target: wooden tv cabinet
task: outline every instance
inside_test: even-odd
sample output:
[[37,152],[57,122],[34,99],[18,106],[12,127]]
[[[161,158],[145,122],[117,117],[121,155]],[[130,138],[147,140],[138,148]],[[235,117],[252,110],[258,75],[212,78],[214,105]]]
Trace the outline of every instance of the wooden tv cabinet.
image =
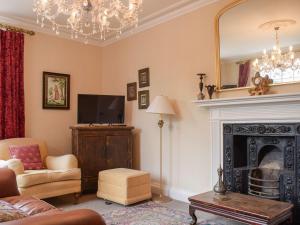
[[81,167],[82,179],[82,192],[93,192],[97,191],[98,184],[98,172],[103,170],[117,168],[132,168],[133,148],[133,136],[132,132],[135,127],[127,126],[107,126],[97,125],[93,126],[85,125],[79,125],[70,127],[72,131],[72,152],[78,159],[80,169]]

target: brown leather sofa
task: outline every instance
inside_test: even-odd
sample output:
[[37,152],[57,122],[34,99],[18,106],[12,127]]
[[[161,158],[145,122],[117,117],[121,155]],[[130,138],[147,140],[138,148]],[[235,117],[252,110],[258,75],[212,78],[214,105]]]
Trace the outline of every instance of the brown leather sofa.
[[27,216],[21,219],[0,223],[2,225],[69,225],[105,225],[104,221],[100,215],[92,210],[84,209],[69,211],[68,212],[58,209],[51,205],[43,201],[33,197],[24,196],[20,196],[19,192],[17,187],[15,174],[12,170],[6,169],[0,169],[0,200],[4,201],[20,211]]

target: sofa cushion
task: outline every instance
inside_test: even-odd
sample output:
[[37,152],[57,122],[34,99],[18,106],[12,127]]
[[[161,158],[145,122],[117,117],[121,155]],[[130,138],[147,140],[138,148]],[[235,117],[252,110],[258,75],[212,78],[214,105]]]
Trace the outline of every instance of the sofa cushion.
[[18,146],[9,146],[9,149],[11,158],[18,159],[20,159],[24,166],[24,169],[27,170],[38,170],[43,169],[43,166],[40,152],[39,147],[39,145],[35,144],[34,145]]
[[0,223],[9,221],[14,220],[21,219],[27,216],[26,215],[26,214],[16,208],[15,208],[10,204],[4,201],[0,200]]
[[9,204],[14,208],[19,210],[23,214],[27,216],[31,216],[46,212],[53,210],[57,209],[56,208],[48,203],[37,198],[29,196],[12,196],[14,197],[9,197],[1,199],[3,200],[3,201],[8,203]]
[[81,178],[81,172],[79,168],[73,168],[75,169],[61,170],[25,170],[24,173],[17,176],[17,183],[19,188],[23,188],[28,187],[35,185],[53,182],[65,181],[70,180],[80,180]]

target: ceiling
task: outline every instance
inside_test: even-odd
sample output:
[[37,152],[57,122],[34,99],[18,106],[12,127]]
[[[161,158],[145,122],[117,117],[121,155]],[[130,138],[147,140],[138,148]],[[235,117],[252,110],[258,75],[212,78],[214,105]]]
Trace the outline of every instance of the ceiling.
[[254,56],[261,53],[264,49],[271,50],[275,43],[275,33],[273,29],[262,29],[258,27],[262,24],[274,20],[291,19],[296,21],[296,24],[281,29],[279,33],[280,42],[282,47],[286,47],[290,45],[298,46],[300,43],[300,0],[248,0],[243,3],[229,10],[221,16],[220,21],[221,58],[228,60],[238,60],[245,59],[250,56]]
[[[158,24],[183,14],[201,7],[207,4],[218,1],[219,0],[143,0],[143,4],[139,19],[140,21],[140,26],[134,31],[136,32],[144,30],[154,26]],[[0,0],[0,21],[16,25],[35,30],[35,31],[48,33],[52,32],[50,28],[46,29],[47,28],[41,29],[36,23],[36,18],[35,14],[32,10],[33,0]],[[104,41],[94,40],[90,40],[91,43],[99,45],[104,45],[116,41],[114,34],[108,40]],[[129,35],[129,33],[133,34],[135,32],[128,31],[123,34],[123,38]],[[65,33],[60,36],[69,37],[69,34]]]

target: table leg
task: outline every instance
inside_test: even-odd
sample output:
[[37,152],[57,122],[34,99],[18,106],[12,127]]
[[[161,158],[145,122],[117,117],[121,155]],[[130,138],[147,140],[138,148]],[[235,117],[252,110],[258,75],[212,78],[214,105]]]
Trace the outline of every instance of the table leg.
[[193,208],[190,204],[189,209],[189,213],[192,218],[192,222],[189,224],[193,225],[196,225],[197,223],[197,218],[195,214],[195,208]]
[[292,216],[285,221],[279,224],[282,225],[292,225],[293,223],[293,217]]
[[292,225],[293,223],[293,217],[292,216],[283,224],[288,225]]

